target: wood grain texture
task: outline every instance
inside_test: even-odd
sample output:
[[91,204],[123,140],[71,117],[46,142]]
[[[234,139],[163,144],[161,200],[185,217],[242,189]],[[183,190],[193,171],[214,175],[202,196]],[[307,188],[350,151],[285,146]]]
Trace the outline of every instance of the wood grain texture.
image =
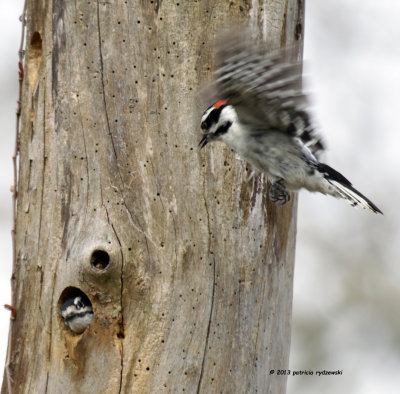
[[[302,21],[302,1],[274,1],[93,1],[29,0],[28,4],[27,57],[23,95],[17,227],[17,267],[13,283],[17,313],[13,328],[10,369],[15,393],[156,393],[160,392],[247,393],[285,393],[286,377],[269,375],[270,369],[287,369],[289,357],[297,198],[283,208],[267,201],[268,182],[262,174],[246,181],[251,169],[221,144],[199,152],[199,119],[204,108],[198,103],[198,88],[212,76],[214,41],[220,28],[248,24],[273,47],[301,40],[295,26]],[[95,312],[94,321],[82,335],[73,335],[59,317],[60,298],[67,287],[76,287],[89,296]],[[96,249],[107,252],[111,261],[104,270],[91,266],[91,256]]]

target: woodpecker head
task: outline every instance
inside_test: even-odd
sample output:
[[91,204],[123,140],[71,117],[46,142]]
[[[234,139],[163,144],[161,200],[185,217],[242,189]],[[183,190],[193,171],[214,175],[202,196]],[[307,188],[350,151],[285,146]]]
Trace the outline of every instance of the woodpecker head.
[[199,143],[200,149],[207,145],[208,142],[219,140],[227,133],[232,124],[236,119],[236,113],[234,109],[231,105],[228,105],[226,100],[220,100],[206,110],[202,116],[201,121],[201,127],[204,135]]
[[60,313],[66,325],[74,332],[79,334],[83,332],[93,320],[93,311],[92,306],[88,298],[82,295],[70,298],[62,304],[60,309]]

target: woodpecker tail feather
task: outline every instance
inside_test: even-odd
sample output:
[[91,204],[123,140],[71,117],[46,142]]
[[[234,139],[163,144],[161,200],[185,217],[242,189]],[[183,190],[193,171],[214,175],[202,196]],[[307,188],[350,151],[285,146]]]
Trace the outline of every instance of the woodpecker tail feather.
[[359,207],[370,210],[375,213],[383,214],[381,210],[371,201],[361,193],[353,187],[350,181],[348,180],[341,174],[326,164],[320,163],[318,166],[318,170],[323,174],[325,178],[333,187],[335,192],[341,197],[347,200],[352,206]]

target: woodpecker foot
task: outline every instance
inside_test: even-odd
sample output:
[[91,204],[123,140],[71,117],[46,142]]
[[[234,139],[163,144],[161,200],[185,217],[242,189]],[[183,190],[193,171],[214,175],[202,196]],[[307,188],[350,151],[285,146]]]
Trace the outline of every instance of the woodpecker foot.
[[286,202],[290,201],[290,195],[288,191],[286,189],[283,179],[279,179],[279,180],[273,183],[270,188],[269,192],[269,196],[270,200],[276,203],[280,203],[282,205],[286,204]]

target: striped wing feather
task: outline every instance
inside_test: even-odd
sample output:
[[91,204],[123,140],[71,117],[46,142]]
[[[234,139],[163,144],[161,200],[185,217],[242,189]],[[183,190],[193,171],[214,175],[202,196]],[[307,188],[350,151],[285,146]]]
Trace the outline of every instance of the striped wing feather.
[[307,96],[302,92],[302,61],[295,61],[297,51],[294,47],[274,52],[269,51],[264,44],[253,45],[248,34],[237,35],[231,34],[221,38],[217,47],[217,63],[214,86],[220,99],[226,99],[235,109],[241,122],[251,124],[256,131],[274,129],[298,137],[314,154],[324,149],[324,145],[316,131],[309,113]]

